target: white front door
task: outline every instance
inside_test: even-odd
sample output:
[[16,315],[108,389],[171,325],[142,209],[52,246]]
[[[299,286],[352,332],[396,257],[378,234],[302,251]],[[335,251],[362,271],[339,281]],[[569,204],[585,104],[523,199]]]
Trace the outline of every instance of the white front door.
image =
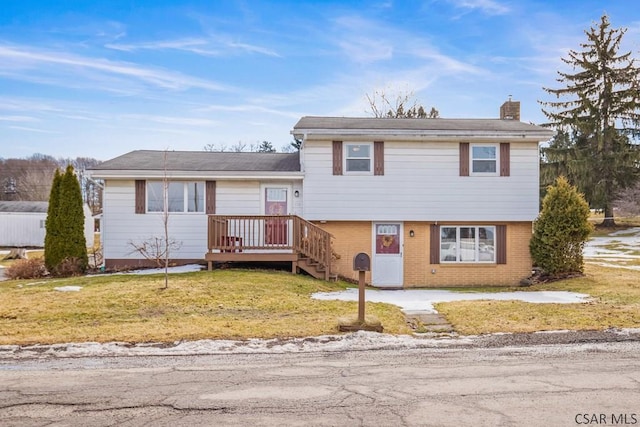
[[403,287],[403,245],[402,238],[403,224],[398,222],[373,223],[373,239],[372,280],[372,285],[379,287]]

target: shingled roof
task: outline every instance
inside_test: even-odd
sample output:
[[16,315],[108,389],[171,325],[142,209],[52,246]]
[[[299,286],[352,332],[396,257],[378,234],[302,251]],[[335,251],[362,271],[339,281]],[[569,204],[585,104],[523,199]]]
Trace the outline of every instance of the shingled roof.
[[0,212],[13,213],[47,213],[48,207],[48,202],[44,201],[0,201]]
[[154,171],[190,171],[213,172],[234,172],[238,171],[259,172],[300,172],[299,153],[277,153],[231,152],[166,151],[136,150],[107,161],[95,166],[92,170],[112,171],[117,170]]
[[539,135],[550,138],[553,133],[549,130],[533,124],[524,123],[517,120],[495,119],[414,119],[392,118],[365,118],[343,117],[323,117],[307,116],[301,118],[291,131],[295,135],[302,135],[306,133],[317,134],[382,134],[409,133],[415,135],[443,134],[476,133],[482,134],[491,133],[499,134],[504,133],[534,135]]

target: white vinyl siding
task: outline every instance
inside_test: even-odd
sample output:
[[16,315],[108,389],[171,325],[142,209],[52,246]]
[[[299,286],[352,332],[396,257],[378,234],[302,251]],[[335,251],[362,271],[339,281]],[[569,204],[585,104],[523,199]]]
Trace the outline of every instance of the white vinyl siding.
[[538,213],[539,194],[538,181],[538,142],[519,142],[510,144],[510,176],[459,177],[459,142],[440,142],[386,141],[384,146],[385,164],[384,176],[358,175],[346,175],[337,176],[332,174],[332,152],[331,141],[319,141],[309,140],[305,142],[304,165],[305,169],[304,190],[304,217],[310,220],[364,220],[383,221],[391,219],[434,221],[533,221]]
[[[104,258],[109,259],[138,259],[140,254],[132,253],[132,247],[129,242],[139,242],[154,236],[164,236],[162,216],[161,212],[135,215],[135,186],[133,180],[106,180],[103,200],[102,235],[104,246]],[[207,249],[207,216],[204,212],[189,213],[169,213],[169,237],[181,243],[181,248],[170,256],[177,259],[203,259]],[[260,215],[263,201],[261,197],[261,181],[232,181],[216,180],[216,214],[225,215]],[[296,182],[293,187],[302,193],[302,186]],[[293,185],[288,182],[284,185]]]

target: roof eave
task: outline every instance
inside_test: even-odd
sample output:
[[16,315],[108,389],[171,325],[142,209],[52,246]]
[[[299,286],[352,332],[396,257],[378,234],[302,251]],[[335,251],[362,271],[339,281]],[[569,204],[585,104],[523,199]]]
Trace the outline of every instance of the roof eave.
[[94,169],[88,172],[92,178],[103,179],[162,179],[165,177],[172,179],[212,180],[219,179],[248,179],[259,180],[263,179],[276,180],[303,180],[304,174],[298,171],[292,172],[274,172],[258,171],[254,172],[248,171],[175,171],[153,170],[108,170]]
[[435,130],[423,130],[417,131],[413,130],[371,129],[293,129],[291,132],[294,136],[307,138],[312,137],[319,137],[319,139],[340,139],[346,136],[379,138],[380,136],[391,137],[414,140],[458,140],[462,139],[466,140],[481,139],[517,140],[544,141],[553,137],[553,131],[542,130],[528,131],[484,131],[470,130],[466,131],[462,130],[453,131]]

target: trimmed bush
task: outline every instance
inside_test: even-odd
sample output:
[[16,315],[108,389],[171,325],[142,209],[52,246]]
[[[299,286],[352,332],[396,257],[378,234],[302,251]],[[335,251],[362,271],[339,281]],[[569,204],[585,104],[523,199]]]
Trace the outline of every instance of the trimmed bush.
[[589,205],[575,187],[570,185],[566,178],[562,176],[556,179],[555,185],[549,186],[543,202],[542,210],[534,224],[534,232],[530,244],[530,251],[535,265],[543,270],[543,273],[553,276],[561,276],[576,273],[582,273],[584,268],[583,255],[584,245],[594,227],[588,221],[590,213]]
[[4,273],[6,277],[13,280],[18,279],[31,279],[44,277],[47,273],[43,258],[34,258],[32,259],[25,259],[17,260],[5,269]]

